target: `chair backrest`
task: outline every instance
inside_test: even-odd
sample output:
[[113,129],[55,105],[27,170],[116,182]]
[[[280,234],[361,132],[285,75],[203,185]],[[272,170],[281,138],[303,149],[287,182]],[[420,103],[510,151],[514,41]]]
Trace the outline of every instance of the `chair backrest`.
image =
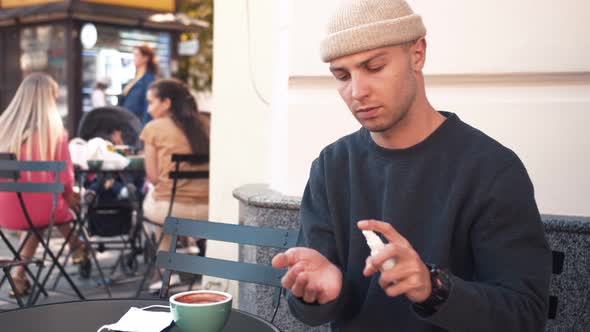
[[[27,192],[50,193],[57,194],[64,191],[64,186],[59,180],[60,172],[65,170],[66,164],[62,161],[16,161],[14,154],[6,153],[0,153],[0,180],[12,180],[10,181],[0,181],[0,191],[22,193]],[[46,171],[55,172],[55,182],[18,182],[21,171],[28,171],[37,172]]]
[[[238,262],[178,253],[176,251],[176,241],[178,236],[186,236],[249,245],[287,249],[296,246],[298,230],[265,228],[187,219],[172,217],[167,217],[164,224],[164,233],[172,235],[170,251],[160,251],[157,256],[156,266],[170,270],[205,275],[277,287],[281,287],[281,279],[287,269],[280,270],[267,265]],[[167,288],[165,285],[160,293],[161,297],[167,296]]]
[[[552,275],[560,275],[563,271],[564,262],[565,258],[565,253],[558,251],[552,251]],[[557,315],[558,297],[551,294],[549,298],[549,302],[548,319],[555,319]]]
[[[20,173],[16,171],[10,172],[12,171],[0,171],[0,179],[10,179],[14,181],[18,180],[20,176]],[[11,153],[0,153],[0,160],[16,160],[15,154]]]
[[169,208],[167,216],[170,216],[172,211],[177,188],[177,181],[180,179],[209,179],[209,170],[195,171],[186,171],[180,170],[180,164],[183,162],[187,162],[193,164],[209,164],[209,155],[189,154],[174,154],[171,156],[171,160],[175,165],[174,171],[169,172],[169,179],[173,179],[173,183]]
[[[60,172],[66,169],[66,163],[62,161],[16,161],[15,155],[10,153],[0,153],[0,192],[12,192],[16,193],[18,199],[22,210],[30,229],[35,228],[29,215],[23,198],[22,193],[52,193],[52,209],[50,217],[50,229],[48,232],[48,240],[51,233],[51,227],[54,221],[54,214],[57,203],[57,194],[64,192],[64,186],[60,181]],[[25,171],[38,172],[47,171],[55,173],[55,182],[20,182],[20,171]]]

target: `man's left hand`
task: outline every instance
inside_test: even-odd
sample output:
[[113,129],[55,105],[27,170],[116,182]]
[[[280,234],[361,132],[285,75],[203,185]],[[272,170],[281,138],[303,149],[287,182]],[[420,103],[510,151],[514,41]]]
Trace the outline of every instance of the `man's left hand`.
[[383,263],[392,257],[397,261],[394,267],[381,273],[379,283],[389,297],[395,297],[403,294],[412,302],[417,303],[425,301],[431,295],[432,287],[428,269],[418,254],[407,240],[402,236],[389,224],[381,221],[373,220],[364,220],[358,222],[357,226],[361,230],[369,230],[381,233],[389,242],[376,256],[368,256],[363,274],[368,277],[379,271]]

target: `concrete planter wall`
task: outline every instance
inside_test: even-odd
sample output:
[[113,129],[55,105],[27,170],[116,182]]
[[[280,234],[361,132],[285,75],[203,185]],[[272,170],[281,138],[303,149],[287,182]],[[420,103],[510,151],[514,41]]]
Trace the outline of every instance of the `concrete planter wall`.
[[[239,210],[239,223],[243,225],[262,227],[296,229],[299,225],[298,219],[300,199],[296,197],[290,197],[284,196],[270,190],[264,185],[248,185],[234,190],[234,196],[240,201]],[[270,321],[273,314],[273,297],[275,289],[271,287],[247,283],[239,283],[239,309],[255,314]],[[282,298],[274,323],[283,331],[310,331],[319,332],[330,331],[328,326],[312,328],[295,319],[290,313],[286,301]],[[261,248],[245,245],[239,245],[239,261],[262,264],[270,264],[271,260],[280,250],[272,248]]]
[[564,268],[562,274],[553,276],[551,283],[551,294],[558,297],[557,317],[547,323],[546,331],[590,331],[590,218],[552,215],[542,215],[547,239],[552,250],[560,251],[565,253]]
[[[558,296],[559,301],[556,319],[548,322],[546,331],[590,331],[590,218],[549,215],[542,216],[547,238],[552,249],[566,253],[563,274],[551,277],[551,294]],[[301,198],[285,196],[271,190],[265,185],[247,185],[234,190],[234,197],[240,201],[239,224],[263,227],[296,229],[299,225],[298,214]],[[273,311],[272,300],[274,288],[244,283],[239,284],[239,303],[240,309],[256,314],[268,320],[272,317]],[[282,300],[275,321],[276,325],[284,331],[329,331],[328,325],[312,328],[301,323],[291,316],[287,304]],[[240,260],[262,264],[270,264],[270,260],[279,251],[271,249],[248,246],[240,246],[239,252]]]

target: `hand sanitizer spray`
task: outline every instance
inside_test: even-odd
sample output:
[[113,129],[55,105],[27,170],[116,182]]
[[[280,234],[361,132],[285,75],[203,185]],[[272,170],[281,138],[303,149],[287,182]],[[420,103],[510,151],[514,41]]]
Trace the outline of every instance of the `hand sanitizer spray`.
[[[379,251],[383,249],[385,245],[379,237],[372,231],[368,230],[363,230],[362,232],[365,237],[367,244],[371,250],[371,256],[378,255]],[[383,272],[392,268],[395,266],[395,258],[388,258],[381,266],[380,271]]]

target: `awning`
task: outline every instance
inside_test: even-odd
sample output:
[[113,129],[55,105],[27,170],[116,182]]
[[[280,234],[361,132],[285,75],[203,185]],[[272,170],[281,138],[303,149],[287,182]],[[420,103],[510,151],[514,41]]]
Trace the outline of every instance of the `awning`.
[[60,2],[12,8],[0,9],[0,26],[10,26],[10,25],[47,22],[59,20],[70,19],[82,21],[90,21],[100,23],[106,23],[138,27],[152,28],[162,30],[188,31],[193,30],[198,30],[209,26],[208,22],[188,17],[183,13],[160,12],[144,9],[75,1],[68,1],[66,2]]

